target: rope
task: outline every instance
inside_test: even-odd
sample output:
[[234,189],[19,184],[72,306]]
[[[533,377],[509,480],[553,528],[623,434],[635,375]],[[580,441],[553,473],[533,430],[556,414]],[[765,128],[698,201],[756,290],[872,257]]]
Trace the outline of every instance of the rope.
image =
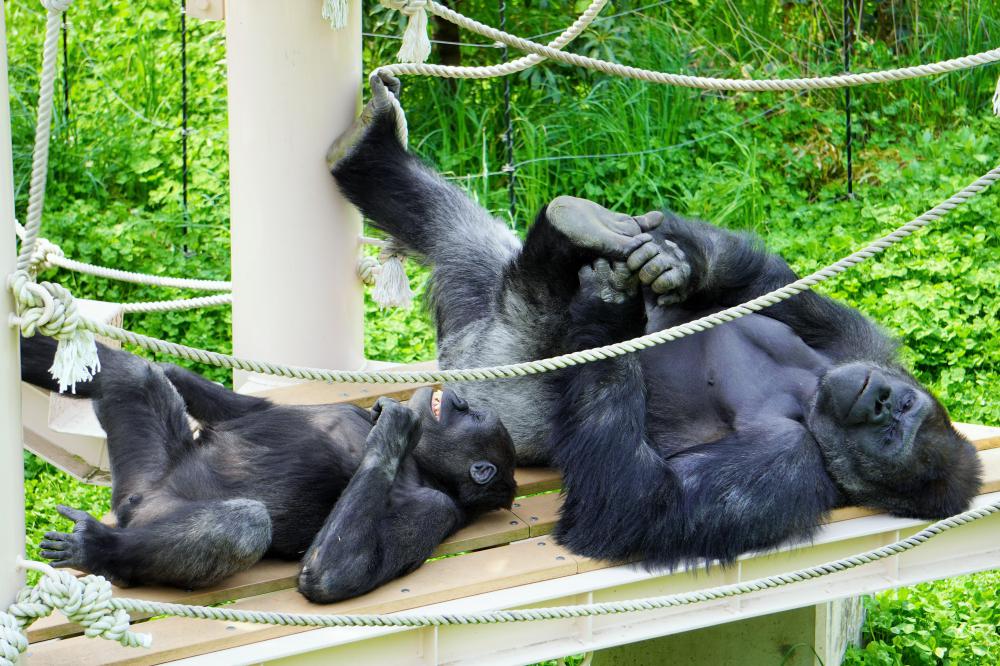
[[[154,351],[222,367],[307,380],[346,383],[430,383],[492,380],[538,374],[585,363],[621,356],[700,332],[753,313],[790,298],[876,255],[945,215],[981,192],[1000,179],[1000,165],[935,207],[850,255],[805,277],[744,303],[692,321],[626,341],[539,360],[476,368],[429,371],[343,371],[284,365],[249,359],[191,347],[143,335],[78,316],[80,326],[96,334]],[[26,325],[20,318],[12,318],[12,325]]]
[[[101,623],[102,631],[111,608],[125,616],[115,616],[117,633],[99,636],[121,641],[127,633],[127,613],[134,613],[283,626],[334,627],[420,627],[449,625],[490,624],[604,616],[671,608],[744,595],[839,573],[895,556],[918,547],[943,533],[1000,512],[1000,500],[979,508],[975,508],[934,523],[913,535],[884,546],[813,566],[743,582],[688,592],[622,601],[549,607],[464,613],[336,614],[300,614],[237,609],[225,606],[211,607],[110,597],[111,585],[102,578],[91,576],[78,580],[43,563],[21,561],[22,567],[40,571],[45,574],[38,587],[51,578],[58,580],[59,594],[35,595],[37,605],[25,608],[20,604],[13,604],[8,612],[19,619],[30,614],[32,619],[49,614],[52,607],[66,608],[69,599],[82,597],[85,591],[102,602],[93,604],[85,618],[89,621]],[[97,635],[97,629],[90,627],[88,635]],[[145,638],[132,634],[134,642]]]
[[[734,79],[693,76],[653,71],[560,51],[551,45],[545,46],[493,28],[452,10],[432,0],[427,0],[426,10],[465,29],[526,52],[541,59],[545,58],[620,77],[691,88],[726,91],[755,91],[759,92],[827,89],[903,80],[945,73],[1000,61],[1000,48],[958,58],[923,65],[866,73],[847,73],[833,76],[783,79]],[[461,67],[420,63],[407,63],[384,66],[378,70],[394,75],[412,74],[450,78],[491,78],[514,73],[524,68],[512,67],[518,60],[498,65],[475,67]]]
[[122,303],[122,311],[126,314],[177,311],[189,310],[231,304],[233,297],[231,293],[185,299],[146,302]]
[[38,111],[29,190],[29,198],[23,240],[16,264],[17,271],[27,269],[35,248],[35,243],[40,231],[47,176],[57,58],[61,25],[61,15],[69,6],[72,0],[43,0],[42,4],[47,10],[46,30],[44,41],[38,105]]
[[232,289],[232,282],[226,281],[182,278],[159,276],[110,268],[78,261],[57,254],[50,254],[45,257],[45,261],[52,266],[56,266],[69,270],[115,280],[146,285],[207,291],[227,291]]

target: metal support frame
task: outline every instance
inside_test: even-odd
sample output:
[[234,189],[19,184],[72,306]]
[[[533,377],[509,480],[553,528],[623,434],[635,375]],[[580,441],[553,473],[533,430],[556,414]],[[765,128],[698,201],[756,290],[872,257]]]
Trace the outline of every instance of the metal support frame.
[[19,335],[16,328],[7,325],[9,316],[15,312],[10,291],[5,286],[7,276],[14,271],[16,258],[14,214],[13,178],[6,35],[4,12],[0,10],[0,276],[5,282],[0,294],[0,316],[4,325],[0,327],[0,607],[4,610],[24,583],[24,575],[15,565],[16,561],[24,552],[24,507],[20,388]]
[[[330,628],[279,638],[172,662],[192,666],[256,663],[319,664],[342,663],[391,663],[400,666],[519,665],[621,645],[915,583],[988,569],[1000,565],[1000,514],[996,514],[942,534],[926,544],[898,556],[822,578],[723,600],[657,611],[565,620],[489,625],[464,625],[409,629]],[[743,581],[829,561],[905,538],[925,527],[927,522],[877,515],[827,524],[809,546],[787,546],[778,552],[744,556],[734,567],[686,572],[648,572],[637,566],[621,566],[587,572],[437,604],[406,612],[470,612],[490,609],[564,605],[629,599],[682,592]],[[1000,492],[977,497],[974,507],[1000,500]]]
[[[316,0],[239,0],[225,4],[228,73],[233,304],[233,348],[237,355],[299,365],[351,369],[364,365],[362,288],[356,274],[361,224],[359,213],[340,195],[325,166],[325,153],[332,140],[349,126],[359,110],[362,77],[360,0],[351,0],[347,26],[335,31],[322,19]],[[237,371],[234,382],[242,390],[251,391],[285,382]]]

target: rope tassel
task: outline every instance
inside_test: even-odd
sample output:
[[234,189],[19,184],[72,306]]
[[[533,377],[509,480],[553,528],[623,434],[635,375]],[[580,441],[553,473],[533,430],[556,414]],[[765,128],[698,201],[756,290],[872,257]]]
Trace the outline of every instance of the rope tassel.
[[322,8],[322,17],[329,22],[332,29],[343,29],[347,24],[348,14],[349,10],[347,0],[324,0]]
[[380,0],[380,4],[386,7],[405,14],[408,18],[407,26],[403,35],[401,48],[396,58],[401,62],[416,63],[425,62],[430,54],[431,47],[428,35],[427,0]]
[[400,308],[409,309],[412,305],[413,295],[403,263],[404,257],[397,253],[383,254],[379,257],[382,263],[376,276],[372,296],[373,300],[382,308]]

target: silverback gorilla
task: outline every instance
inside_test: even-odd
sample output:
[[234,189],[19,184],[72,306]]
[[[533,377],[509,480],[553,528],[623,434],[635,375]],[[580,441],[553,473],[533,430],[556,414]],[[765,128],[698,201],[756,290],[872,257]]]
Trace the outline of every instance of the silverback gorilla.
[[[809,537],[824,515],[837,506],[853,504],[921,518],[940,518],[964,509],[979,487],[980,466],[973,446],[954,430],[942,405],[896,361],[896,345],[857,311],[808,291],[778,305],[702,333],[627,356],[532,377],[462,385],[456,389],[473,405],[488,405],[502,416],[522,463],[554,462],[564,474],[564,501],[556,536],[578,554],[618,561],[641,559],[656,567],[702,558],[730,561],[742,553]],[[373,224],[433,266],[430,291],[439,339],[441,367],[471,367],[530,360],[606,344],[681,323],[758,296],[796,279],[789,266],[750,237],[668,214],[620,215],[583,200],[560,196],[541,211],[523,243],[504,225],[406,152],[396,137],[395,114],[387,96],[399,93],[397,79],[372,77],[373,99],[358,125],[333,146],[328,157],[337,185]]]
[[[76,523],[71,534],[49,532],[40,547],[55,566],[72,567],[107,577],[118,585],[161,583],[186,588],[209,586],[266,556],[304,560],[298,587],[310,600],[326,603],[358,595],[419,567],[446,536],[484,512],[510,506],[514,496],[514,452],[509,436],[495,415],[474,410],[451,391],[417,390],[407,407],[383,397],[370,412],[354,405],[280,406],[261,398],[237,394],[177,366],[152,364],[132,354],[100,346],[101,370],[91,382],[77,386],[81,396],[92,397],[99,420],[107,433],[117,528],[102,524],[84,511],[60,506],[59,512]],[[22,340],[22,379],[44,388],[58,390],[48,373],[55,351],[54,340],[37,337]],[[193,434],[187,415],[199,422],[199,436]]]

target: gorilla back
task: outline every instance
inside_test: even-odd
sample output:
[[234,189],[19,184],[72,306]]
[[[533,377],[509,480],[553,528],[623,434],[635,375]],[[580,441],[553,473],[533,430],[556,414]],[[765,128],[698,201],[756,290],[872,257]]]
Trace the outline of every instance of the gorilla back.
[[[510,506],[514,491],[514,452],[508,434],[495,416],[473,410],[450,391],[418,390],[407,407],[383,398],[371,412],[352,405],[280,406],[258,397],[239,395],[175,365],[156,366],[134,355],[100,346],[101,371],[92,382],[77,386],[81,396],[92,397],[98,417],[107,434],[116,527],[106,526],[81,510],[59,506],[59,512],[76,523],[71,533],[49,532],[42,544],[42,554],[58,566],[72,567],[107,577],[119,585],[159,583],[188,588],[208,586],[255,563],[264,555],[307,561],[300,577],[300,590],[314,601],[329,602],[360,594],[419,566],[446,536],[485,511]],[[46,371],[52,361],[56,343],[47,338],[22,339],[22,378],[50,391],[57,387]],[[190,430],[189,416],[200,424],[197,436]]]
[[[613,560],[642,558],[665,565],[703,556],[728,561],[743,552],[809,536],[826,512],[843,504],[859,504],[908,516],[936,518],[962,510],[979,488],[979,464],[974,448],[953,429],[943,406],[896,361],[896,345],[858,312],[809,291],[732,323],[632,355],[536,376],[456,387],[471,403],[494,406],[509,426],[521,463],[555,462],[563,472],[565,500],[556,535],[578,553]],[[583,200],[560,196],[542,210],[522,244],[508,228],[405,151],[396,138],[392,107],[377,100],[398,90],[398,81],[375,82],[372,124],[334,147],[332,172],[343,193],[378,227],[432,264],[431,291],[442,367],[513,363],[607,344],[686,321],[753,299],[796,279],[782,258],[766,252],[754,238],[668,214],[622,215]]]

